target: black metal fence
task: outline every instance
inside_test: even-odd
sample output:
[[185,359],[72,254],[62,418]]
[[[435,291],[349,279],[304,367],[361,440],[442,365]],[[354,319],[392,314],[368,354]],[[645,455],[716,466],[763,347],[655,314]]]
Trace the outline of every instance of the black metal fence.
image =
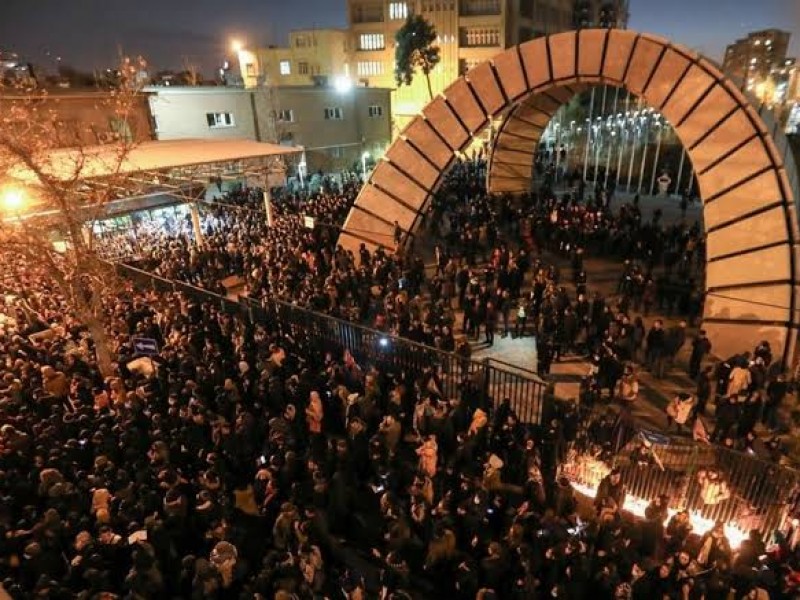
[[362,326],[358,324],[319,313],[277,299],[255,299],[244,297],[234,300],[182,282],[172,281],[128,265],[116,264],[117,273],[141,287],[163,292],[175,291],[200,301],[215,304],[228,313],[245,315],[251,322],[264,324],[273,330],[297,340],[312,340],[314,348],[339,354],[346,350],[362,365],[373,365],[420,374],[430,368],[435,369],[443,397],[456,397],[466,381],[481,388],[495,404],[507,399],[522,422],[539,426],[543,419],[546,383],[533,373],[495,360],[477,361]]
[[755,529],[765,538],[782,525],[787,515],[795,516],[790,505],[800,484],[800,472],[763,457],[728,449],[722,446],[696,442],[690,438],[679,438],[639,428],[630,420],[611,410],[584,410],[566,403],[554,402],[551,414],[562,424],[561,473],[582,491],[592,494],[612,466],[618,468],[629,495],[627,507],[637,514],[643,515],[648,502],[659,496],[666,497],[669,507],[676,510],[687,509],[695,521],[707,527],[719,520],[743,534]]
[[495,404],[509,398],[512,407],[523,422],[538,426],[555,418],[561,430],[558,454],[560,470],[579,490],[591,494],[613,465],[619,468],[629,494],[629,507],[641,515],[650,499],[664,495],[673,509],[688,509],[698,523],[722,521],[744,533],[754,528],[766,536],[782,523],[787,514],[787,504],[800,484],[800,472],[745,453],[643,430],[614,411],[586,410],[573,402],[559,401],[547,391],[547,384],[532,372],[495,360],[475,361],[277,300],[242,298],[234,300],[185,283],[168,280],[130,266],[117,264],[118,272],[141,287],[163,292],[178,291],[198,301],[215,304],[229,314],[238,314],[297,340],[317,352],[340,354],[347,349],[360,365],[375,365],[389,370],[421,373],[430,368],[436,369],[444,397],[456,397],[466,380],[480,387]]

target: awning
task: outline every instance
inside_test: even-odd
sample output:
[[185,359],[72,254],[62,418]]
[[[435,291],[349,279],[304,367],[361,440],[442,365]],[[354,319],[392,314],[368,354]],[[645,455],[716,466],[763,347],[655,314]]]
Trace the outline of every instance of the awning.
[[[258,159],[303,152],[304,148],[297,146],[284,146],[245,139],[182,139],[178,140],[150,141],[137,144],[126,150],[121,144],[110,144],[77,148],[54,149],[48,152],[47,156],[37,160],[37,164],[44,174],[68,182],[76,177],[82,180],[100,179],[149,171],[158,171],[209,164]],[[6,175],[21,182],[35,185],[40,181],[35,172],[22,164],[7,171]]]

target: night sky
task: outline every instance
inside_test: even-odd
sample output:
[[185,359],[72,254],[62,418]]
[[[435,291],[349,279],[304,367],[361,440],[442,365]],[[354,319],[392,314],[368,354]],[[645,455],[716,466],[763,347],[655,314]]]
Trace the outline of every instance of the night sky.
[[[206,76],[212,76],[214,68],[229,54],[230,40],[237,37],[249,44],[283,43],[289,29],[313,27],[345,27],[345,0],[2,0],[0,11],[0,49],[17,51],[29,61],[51,69],[55,64],[54,56],[61,56],[64,62],[85,70],[113,66],[119,46],[126,55],[144,55],[155,69],[181,69],[185,61],[198,66]],[[631,0],[630,28],[660,34],[704,53],[715,59],[720,59],[725,45],[749,31],[769,27],[779,27],[793,32],[791,53],[800,54],[800,0]]]

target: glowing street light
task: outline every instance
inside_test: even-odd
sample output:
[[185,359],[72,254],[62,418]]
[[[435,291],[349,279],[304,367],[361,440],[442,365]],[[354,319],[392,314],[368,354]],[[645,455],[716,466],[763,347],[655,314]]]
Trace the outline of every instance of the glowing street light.
[[9,188],[0,192],[0,198],[3,207],[7,212],[17,213],[25,205],[25,197],[23,191],[17,188]]
[[231,46],[234,52],[238,53],[242,51],[244,47],[241,41],[235,39],[231,41]]
[[353,88],[353,84],[352,80],[348,77],[344,75],[336,76],[333,83],[335,90],[339,93],[345,93],[349,92]]
[[367,178],[367,170],[366,163],[367,157],[368,159],[370,155],[367,151],[363,152],[361,157],[362,161],[362,171],[364,182],[366,182]]

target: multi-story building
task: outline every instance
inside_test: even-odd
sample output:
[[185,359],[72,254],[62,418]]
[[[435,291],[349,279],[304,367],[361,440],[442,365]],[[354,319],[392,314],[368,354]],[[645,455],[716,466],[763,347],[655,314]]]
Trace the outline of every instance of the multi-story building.
[[29,79],[32,75],[29,65],[22,61],[16,53],[4,51],[0,50],[0,83],[7,82],[11,83]]
[[441,60],[430,76],[433,95],[442,91],[460,75],[506,48],[539,36],[571,29],[573,21],[573,0],[348,0],[348,17],[351,49],[350,74],[362,85],[395,88],[392,101],[395,132],[400,129],[423,108],[430,98],[424,76],[418,75],[410,86],[397,87],[394,75],[395,35],[411,12],[420,14],[436,27]]
[[282,86],[250,88],[234,87],[169,87],[147,87],[158,140],[190,138],[245,138],[301,146],[305,149],[308,172],[347,169],[358,163],[365,152],[373,156],[380,156],[391,139],[390,112],[390,89],[355,87],[339,90],[333,86]]
[[433,95],[440,93],[460,75],[509,47],[542,36],[579,27],[626,27],[628,17],[627,0],[348,0],[348,30],[308,30],[292,32],[286,48],[240,49],[238,55],[244,87],[254,87],[265,81],[275,85],[313,85],[321,80],[348,77],[356,82],[357,87],[392,88],[391,114],[394,134],[398,133],[430,100],[427,83],[422,73],[417,75],[410,86],[397,86],[395,78],[395,35],[410,13],[420,14],[435,26],[441,60],[429,76]]
[[761,82],[769,78],[773,70],[784,66],[791,33],[776,29],[767,29],[750,33],[746,36],[727,46],[723,60],[723,70],[729,75],[749,84]]
[[238,62],[245,87],[253,87],[265,83],[281,86],[293,86],[312,85],[321,79],[348,75],[349,37],[347,31],[335,29],[312,29],[289,32],[289,44],[285,47],[272,46],[264,48],[236,48]]
[[602,28],[618,28],[623,29],[627,27],[628,17],[628,0],[575,0],[573,11],[573,25],[575,29],[589,28],[593,27]]

